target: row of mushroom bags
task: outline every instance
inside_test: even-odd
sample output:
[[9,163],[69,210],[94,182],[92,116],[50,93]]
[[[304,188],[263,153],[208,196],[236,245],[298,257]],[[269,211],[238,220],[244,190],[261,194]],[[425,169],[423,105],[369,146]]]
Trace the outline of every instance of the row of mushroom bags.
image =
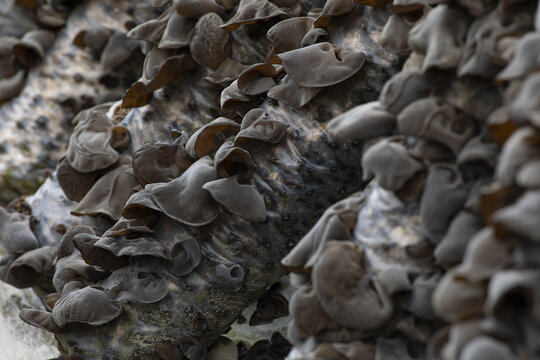
[[[132,27],[127,34],[106,27],[82,30],[72,42],[95,53],[106,74],[99,80],[124,79],[121,70],[139,50],[145,56],[141,78],[128,88],[119,104],[101,104],[78,113],[66,151],[52,178],[72,205],[68,215],[82,220],[56,228],[58,245],[36,228],[29,213],[1,210],[0,240],[8,255],[0,260],[0,278],[20,288],[52,281],[45,310],[31,309],[20,311],[23,321],[62,335],[80,323],[96,327],[134,315],[137,304],[155,304],[182,291],[175,284],[187,277],[186,287],[217,287],[232,296],[250,289],[245,280],[252,272],[238,253],[223,255],[199,239],[206,226],[224,227],[233,216],[248,236],[279,217],[273,202],[270,171],[264,172],[261,160],[278,146],[293,153],[291,134],[305,126],[279,116],[272,104],[302,111],[323,89],[342,83],[378,60],[382,67],[400,64],[398,54],[405,60],[401,71],[392,75],[377,98],[352,108],[323,125],[333,141],[347,145],[360,141],[364,144],[357,166],[362,168],[363,178],[352,178],[348,193],[372,181],[363,194],[355,194],[332,205],[282,262],[298,289],[291,298],[288,340],[294,345],[290,359],[533,359],[539,356],[537,307],[538,267],[540,159],[538,101],[540,29],[537,1],[328,0],[319,8],[306,8],[304,1],[253,0],[228,1],[154,0],[152,5],[164,9],[158,17]],[[169,140],[147,142],[125,117],[125,109],[148,106],[169,87],[184,83],[193,71],[202,74],[205,85],[218,91],[219,116],[188,129],[171,128]],[[237,35],[251,24],[264,24],[267,43],[258,48],[265,61],[245,65]],[[0,84],[27,70],[17,54],[23,43],[39,55],[36,44],[48,34],[40,32],[4,44],[9,60]],[[343,35],[359,12],[368,19],[362,26],[369,29],[385,18],[370,47],[348,46],[356,41]],[[174,345],[188,359],[204,359],[214,338],[192,336]],[[38,13],[48,2],[28,2],[27,6]],[[193,272],[209,266],[210,280]],[[393,53],[379,52],[381,44]],[[159,352],[164,343],[151,344]]]
[[394,1],[389,5],[393,13],[386,24],[380,39],[383,46],[407,56],[403,69],[386,83],[378,100],[351,108],[328,123],[326,129],[333,138],[343,141],[358,139],[366,141],[362,158],[363,180],[373,180],[362,196],[350,197],[330,207],[316,225],[282,262],[292,275],[298,289],[291,300],[292,323],[289,329],[289,339],[294,346],[290,359],[455,359],[466,360],[497,359],[537,359],[540,355],[538,305],[540,271],[538,253],[540,201],[540,157],[539,88],[540,10],[536,1]]

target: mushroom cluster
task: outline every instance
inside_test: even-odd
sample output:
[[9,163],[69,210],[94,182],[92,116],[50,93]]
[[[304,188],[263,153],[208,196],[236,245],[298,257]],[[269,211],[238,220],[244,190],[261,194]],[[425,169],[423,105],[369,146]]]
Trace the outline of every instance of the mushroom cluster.
[[[124,95],[122,107],[139,107],[149,103],[154,92],[169,83],[181,81],[183,73],[200,64],[206,73],[204,80],[211,85],[222,89],[220,104],[223,113],[243,116],[248,110],[259,106],[261,97],[265,96],[295,107],[302,107],[324,88],[343,82],[361,69],[366,59],[366,52],[339,46],[332,43],[338,37],[341,29],[331,22],[331,18],[355,12],[355,6],[353,1],[328,1],[324,9],[316,8],[310,10],[306,16],[299,16],[303,11],[299,1],[241,0],[224,2],[208,1],[198,2],[177,0],[172,3],[159,18],[150,20],[132,29],[127,36],[141,41],[141,48],[146,56],[142,79],[133,84]],[[260,24],[268,29],[266,39],[272,46],[264,61],[245,66],[245,59],[231,53],[231,48],[235,48],[237,39],[228,32],[236,30],[242,25]],[[232,10],[237,10],[225,24],[223,18]],[[306,68],[306,62],[313,65]],[[275,19],[286,19],[279,22]]]
[[[258,105],[258,97],[264,96],[294,107],[301,108],[326,87],[338,84],[351,77],[361,69],[366,59],[366,51],[352,50],[331,44],[341,29],[330,26],[330,18],[354,12],[354,2],[327,1],[324,9],[315,8],[309,11],[306,16],[298,16],[285,19],[270,27],[266,34],[266,39],[272,46],[266,57],[266,62],[254,64],[243,70],[233,82],[222,91],[220,104],[223,112],[235,112],[241,115]],[[247,1],[241,1],[236,15],[224,25],[221,29],[234,30],[242,24],[248,24],[278,16],[287,18],[290,12],[279,11],[278,5],[289,5],[291,10],[300,6],[298,1]],[[258,6],[262,9],[255,13],[246,9]]]
[[[90,226],[82,225],[69,228],[58,247],[56,256],[50,256],[50,268],[54,264],[53,284],[56,291],[46,297],[51,300],[48,312],[40,310],[23,310],[20,316],[24,321],[55,333],[60,333],[73,323],[97,326],[110,322],[122,313],[122,302],[150,304],[160,301],[169,293],[169,284],[173,279],[187,276],[202,262],[201,245],[194,236],[180,237],[175,229],[180,225],[197,228],[207,225],[216,220],[220,212],[227,211],[250,222],[264,222],[267,216],[264,199],[257,189],[253,177],[255,166],[249,153],[241,145],[256,142],[276,144],[285,136],[289,125],[269,119],[263,111],[253,110],[240,124],[225,118],[219,118],[202,127],[189,138],[186,134],[176,130],[172,131],[173,143],[146,143],[133,154],[133,160],[117,151],[128,146],[130,138],[127,128],[116,124],[107,115],[109,103],[80,112],[74,120],[75,127],[70,139],[65,157],[59,163],[56,176],[67,197],[78,202],[72,211],[74,215],[106,216],[117,222],[99,237]],[[235,293],[242,287],[245,271],[240,264],[220,261],[215,266],[215,281],[228,292]],[[195,358],[204,358],[207,348],[194,338],[199,354]],[[6,232],[11,231],[6,226],[20,226],[20,220],[5,221]],[[36,242],[30,229],[24,243]],[[18,253],[30,250],[38,246],[32,243]],[[5,247],[12,253],[18,252],[6,243]],[[193,345],[181,351],[191,354]],[[18,260],[11,267],[22,266]]]
[[[381,235],[375,231],[368,237],[358,238],[345,218],[329,209],[312,230],[283,261],[284,268],[295,273],[301,286],[291,304],[294,320],[289,333],[300,354],[307,338],[326,343],[297,357],[302,359],[359,358],[341,353],[335,346],[357,346],[353,340],[370,338],[364,331],[376,331],[389,322],[387,293],[380,291],[388,279],[402,291],[412,285],[418,293],[412,292],[409,311],[419,319],[443,319],[434,335],[423,333],[417,323],[408,328],[409,343],[391,337],[397,334],[387,329],[376,338],[375,351],[364,343],[360,358],[499,359],[535,358],[539,357],[537,306],[539,274],[536,243],[539,239],[539,168],[538,77],[539,11],[537,1],[393,1],[388,7],[393,13],[386,25],[381,38],[383,45],[408,56],[402,70],[386,83],[378,100],[352,108],[329,122],[326,128],[333,138],[345,141],[356,139],[366,141],[362,158],[363,180],[371,180],[406,206],[416,207],[423,245],[408,250],[446,272],[439,281],[437,271],[428,277],[418,277],[412,282],[401,274],[380,273],[371,279],[365,265],[375,263],[364,245]],[[349,315],[344,309],[354,302],[363,302]],[[387,248],[384,253],[392,255],[392,248]],[[333,313],[332,305],[343,312]],[[360,332],[355,339],[353,329]]]
[[24,288],[40,283],[46,284],[52,277],[56,251],[54,246],[46,245],[40,243],[32,231],[30,221],[30,215],[0,207],[0,244],[6,254],[0,260],[0,279],[5,282],[18,288]]
[[290,311],[293,319],[289,327],[288,338],[294,346],[290,359],[392,359],[398,355],[400,359],[423,359],[425,347],[431,333],[439,328],[430,299],[442,273],[429,262],[425,249],[425,240],[419,228],[419,221],[415,206],[406,206],[392,193],[372,183],[363,193],[354,195],[339,202],[328,208],[317,223],[282,261],[282,266],[291,273],[291,281],[297,288],[290,301]]
[[[380,34],[387,12],[353,5],[343,12],[331,4],[325,13],[342,16],[345,26],[331,20],[316,27],[317,11],[307,12],[299,1],[195,2],[191,1],[155,2],[159,6],[169,5],[158,19],[134,27],[129,35],[141,39],[146,58],[141,82],[146,92],[149,86],[156,86],[149,104],[141,109],[124,110],[127,94],[121,104],[102,104],[79,113],[72,121],[74,127],[65,154],[48,184],[58,183],[69,200],[63,206],[91,227],[67,225],[53,215],[41,226],[65,233],[49,258],[54,266],[53,287],[46,299],[48,311],[24,310],[21,315],[22,320],[55,333],[64,353],[115,358],[150,358],[167,351],[193,359],[201,359],[248,305],[258,299],[284,274],[277,261],[291,249],[327,205],[361,187],[358,145],[341,147],[329,140],[320,123],[337,114],[342,104],[328,104],[322,88],[328,87],[347,95],[347,102],[359,103],[366,97],[376,97],[384,81],[399,63],[397,56],[382,50],[371,37]],[[291,76],[290,84],[320,93],[299,109],[265,95],[287,77]],[[307,13],[299,23],[289,23],[303,38],[287,48],[281,43],[287,39],[287,29],[272,29],[273,45],[249,32],[261,26],[265,38],[269,29],[280,24],[278,18],[294,16]],[[220,103],[220,92],[197,89],[203,81],[220,89],[236,82],[241,99]],[[270,342],[259,343],[250,356],[261,356],[285,348],[283,339],[277,334]],[[228,56],[240,57],[246,49],[259,49],[246,58],[254,64],[219,73],[220,66],[239,62]],[[253,322],[254,326],[285,312],[282,298],[276,313],[263,314],[263,303]],[[191,23],[187,45],[179,45],[178,26]],[[323,62],[311,73],[303,73],[299,61]],[[202,64],[195,72],[184,73],[183,61]],[[236,9],[235,21],[224,23],[220,17]],[[80,35],[85,46],[92,47],[90,30]],[[180,71],[187,80],[168,84]],[[233,53],[221,47],[228,36]],[[172,142],[161,136],[166,130],[172,135]],[[221,26],[239,27],[232,33]],[[189,107],[192,92],[196,105]],[[265,56],[272,46],[274,55]]]

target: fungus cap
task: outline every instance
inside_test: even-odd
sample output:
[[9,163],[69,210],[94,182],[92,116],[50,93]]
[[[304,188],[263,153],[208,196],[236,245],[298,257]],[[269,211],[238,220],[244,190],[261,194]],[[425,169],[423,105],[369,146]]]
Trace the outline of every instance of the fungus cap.
[[[327,42],[315,44],[276,55],[280,60],[283,65],[286,72],[293,80],[301,86],[310,87],[322,87],[334,85],[343,81],[357,72],[363,66],[365,59],[365,53],[344,50]],[[308,67],[304,66],[307,63],[312,65]]]

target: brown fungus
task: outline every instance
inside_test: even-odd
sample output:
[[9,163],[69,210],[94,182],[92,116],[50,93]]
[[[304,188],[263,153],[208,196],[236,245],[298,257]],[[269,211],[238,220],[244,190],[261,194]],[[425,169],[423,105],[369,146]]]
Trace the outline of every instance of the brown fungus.
[[460,169],[465,176],[474,174],[480,176],[491,174],[495,166],[496,158],[498,154],[499,148],[495,143],[488,141],[483,136],[477,136],[472,138],[468,141],[460,152],[457,157],[457,163]]
[[486,227],[474,235],[470,240],[462,262],[455,270],[455,274],[472,282],[479,282],[487,280],[498,271],[512,264],[511,251],[512,253],[512,246],[511,242],[499,240],[491,227]]
[[13,51],[17,60],[24,68],[28,69],[32,67],[40,61],[44,59],[45,51],[54,43],[54,33],[46,30],[34,30],[26,33],[20,41],[13,45]]
[[487,81],[479,81],[475,78],[463,78],[453,84],[454,86],[455,99],[452,99],[456,107],[465,113],[470,115],[478,120],[483,121],[487,118],[502,105],[502,97],[500,88],[491,82]]
[[498,161],[495,170],[495,179],[504,184],[509,185],[513,183],[517,173],[524,164],[530,159],[540,156],[540,147],[538,146],[540,137],[536,131],[530,127],[521,127],[512,134],[504,144],[500,153]]
[[380,38],[380,44],[386,49],[399,53],[406,53],[410,52],[410,48],[408,44],[408,39],[409,31],[413,28],[415,24],[423,20],[424,18],[431,9],[429,6],[420,6],[419,8],[413,11],[402,14],[397,14],[391,15],[385,25]]
[[66,295],[61,297],[57,302],[52,312],[54,322],[58,324],[61,328],[70,323],[83,323],[95,326],[101,325],[111,321],[122,313],[122,306],[117,302],[113,302],[104,291],[94,287],[84,287],[77,290],[73,290]]
[[431,162],[448,161],[452,160],[454,156],[450,149],[445,146],[433,141],[424,139],[415,139],[414,143],[410,145],[409,149],[409,154],[416,158]]
[[125,108],[140,107],[148,104],[151,100],[153,96],[153,92],[141,81],[137,81],[128,88],[124,95],[122,99],[122,107]]
[[177,82],[183,75],[187,71],[195,67],[195,63],[191,56],[187,54],[181,54],[169,57],[162,63],[156,76],[147,83],[147,90],[154,91],[159,89],[170,83]]
[[332,18],[352,12],[354,7],[354,0],[327,0],[322,11],[314,23],[314,27],[326,27],[330,22]]
[[237,80],[235,80],[221,92],[220,99],[220,106],[222,111],[226,113],[237,112],[243,116],[247,111],[255,107],[258,100],[258,98],[254,96],[250,96],[242,93],[239,88]]
[[437,317],[434,312],[431,302],[432,295],[440,279],[441,275],[435,271],[434,273],[429,275],[423,274],[419,275],[413,280],[410,298],[406,306],[407,310],[420,319],[428,321],[434,321]]
[[220,26],[224,23],[220,16],[214,13],[208,13],[200,18],[191,32],[189,36],[189,45],[190,53],[194,60],[198,63],[215,71],[219,66],[228,56],[230,52],[229,39],[229,32],[221,30]]
[[220,66],[209,75],[204,77],[203,80],[217,87],[225,87],[229,85],[238,78],[241,73],[249,67],[248,65],[245,65],[236,60],[232,59],[228,57],[220,65]]
[[56,178],[65,195],[71,200],[76,201],[81,201],[94,184],[100,175],[98,171],[87,173],[82,173],[74,169],[64,157],[59,160],[56,172]]
[[218,264],[215,269],[217,278],[220,283],[227,291],[232,292],[237,292],[242,286],[243,281],[245,272],[241,265],[236,264],[229,266],[222,264]]
[[169,19],[174,10],[173,8],[169,8],[160,16],[156,19],[152,19],[145,22],[137,26],[132,29],[127,33],[127,37],[137,40],[150,42],[157,45],[160,41],[163,35]]
[[225,139],[232,135],[237,133],[240,129],[240,125],[234,121],[223,117],[219,117],[197,130],[188,140],[185,147],[189,155],[194,159],[201,158],[212,153],[217,148],[216,139],[217,135],[224,132]]
[[238,80],[237,82],[239,90],[246,95],[256,95],[263,94],[267,92],[277,84],[273,78],[276,73],[276,69],[273,65],[266,63],[259,63],[250,66],[246,69],[238,76]]
[[108,278],[100,283],[106,290],[110,298],[114,301],[122,301],[127,300],[133,302],[144,303],[148,304],[157,302],[163,299],[168,293],[167,281],[163,274],[158,272],[154,272],[152,268],[148,268],[136,266],[130,266],[114,271]]
[[[312,284],[301,287],[293,293],[289,306],[290,312],[294,319],[289,326],[289,334],[291,334],[291,330],[298,331],[301,338],[307,338],[313,336],[317,338],[324,336],[323,334],[339,330],[342,326],[332,319],[325,311],[318,300]],[[290,340],[294,337],[288,336]]]
[[214,0],[174,0],[173,5],[172,5],[176,10],[178,14],[190,18],[199,18],[206,14],[211,13],[222,14],[224,13],[224,9],[221,4]]
[[194,27],[196,22],[192,19],[182,16],[176,12],[171,14],[169,18],[164,32],[158,44],[158,48],[163,49],[173,49],[185,47],[189,46],[189,34]]
[[266,220],[266,209],[264,199],[257,189],[254,183],[245,184],[240,182],[239,174],[229,177],[208,182],[201,187],[208,191],[214,199],[232,213],[241,217],[249,221],[262,222]]
[[236,30],[241,24],[253,24],[259,21],[267,21],[276,17],[287,18],[290,16],[275,4],[267,0],[241,0],[236,13],[231,19],[221,26],[222,29],[227,30]]
[[310,230],[281,262],[284,269],[296,273],[311,273],[313,267],[315,263],[324,251],[329,241],[336,240],[353,240],[352,231],[356,223],[357,216],[365,199],[361,196],[355,196],[343,200],[329,207],[318,220],[314,227]]
[[249,152],[241,148],[234,146],[232,136],[230,139],[223,143],[217,151],[214,157],[214,166],[216,169],[217,173],[220,178],[226,178],[234,175],[238,175],[238,180],[244,182],[250,180],[255,170],[255,166]]
[[488,77],[491,81],[500,69],[500,67],[510,62],[516,51],[517,44],[523,33],[528,32],[533,21],[531,13],[526,11],[515,11],[511,14],[506,15],[502,15],[499,8],[486,15],[478,19],[472,24],[467,37],[467,42],[458,73],[459,76],[468,75]]
[[139,218],[133,219],[127,219],[122,217],[110,228],[102,236],[120,237],[132,234],[143,234],[150,235],[155,233],[151,228],[157,221],[160,215],[152,214],[147,216]]
[[[66,154],[66,159],[73,168],[82,173],[87,173],[106,168],[114,164],[119,159],[119,153],[115,150],[115,146],[124,145],[127,131],[123,126],[115,125],[113,121],[99,109],[92,108],[77,116],[77,123],[70,138]],[[115,140],[116,134],[123,135],[118,143]]]
[[459,355],[464,346],[470,341],[482,334],[481,326],[482,322],[477,319],[452,324],[448,334],[448,340],[441,350],[441,357],[444,359],[459,359]]
[[24,309],[19,312],[19,316],[21,320],[28,324],[32,325],[53,333],[58,334],[62,332],[62,328],[56,324],[51,313],[46,311],[35,309]]
[[260,108],[256,108],[251,110],[246,113],[242,119],[241,124],[241,130],[244,130],[252,125],[258,120],[262,119],[266,119],[268,118],[268,114],[265,110]]
[[[145,59],[143,71],[143,82],[146,86],[148,91],[155,91],[173,81],[177,81],[180,76],[186,71],[194,67],[194,62],[191,56],[179,50],[161,49],[153,47],[147,55]],[[144,95],[144,89],[140,90],[141,95]]]
[[60,297],[60,294],[58,293],[52,293],[47,295],[46,295],[44,299],[44,303],[48,311],[52,311],[56,302],[57,302]]
[[402,267],[395,266],[391,266],[377,273],[377,277],[379,281],[389,295],[393,295],[397,293],[408,292],[412,291],[410,280],[407,273],[403,271]]
[[512,121],[519,124],[531,123],[536,129],[540,129],[540,107],[537,99],[537,95],[540,90],[540,73],[533,73],[524,81],[520,88],[518,93],[510,105],[508,113]]
[[340,140],[345,140],[358,139],[365,140],[381,136],[390,135],[395,125],[395,119],[394,115],[390,113],[381,105],[379,101],[374,101],[357,106],[341,114],[333,119],[327,124],[326,129],[330,135]]
[[[334,85],[343,81],[357,72],[363,66],[365,59],[365,53],[344,50],[327,42],[323,42],[290,51],[277,55],[287,74],[297,83],[301,86],[310,87],[322,87]],[[307,62],[311,65],[308,67],[304,66]]]
[[370,331],[381,327],[389,320],[393,312],[392,300],[376,278],[372,278],[367,274],[363,264],[363,251],[352,242],[338,242],[331,242],[313,267],[313,282],[316,295],[325,311],[332,319],[345,326],[363,331]]
[[75,37],[72,43],[77,46],[82,48],[86,47],[94,51],[98,54],[101,54],[107,43],[110,37],[114,31],[108,27],[102,26],[80,31]]
[[538,310],[535,309],[538,303],[537,299],[540,291],[539,283],[540,279],[539,274],[532,269],[522,270],[511,269],[496,272],[490,280],[488,289],[488,293],[484,307],[484,311],[488,316],[492,316],[496,319],[505,322],[519,321],[523,322],[531,318],[538,319]]
[[52,283],[57,292],[62,294],[72,290],[66,290],[66,288],[71,289],[70,283],[79,283],[83,286],[92,284],[106,277],[106,272],[87,264],[81,255],[78,251],[74,251],[71,255],[57,260],[55,267],[55,271]]
[[59,245],[58,244],[57,257],[58,260],[68,256],[72,254],[75,249],[74,241],[74,237],[79,234],[88,234],[95,235],[95,231],[90,226],[86,225],[77,225],[69,228],[63,235]]
[[107,70],[111,70],[123,63],[131,58],[133,53],[139,48],[139,44],[136,40],[128,38],[125,33],[119,32],[115,32],[109,39],[101,55],[100,61],[102,69]]
[[404,186],[407,181],[424,168],[422,163],[412,158],[409,154],[406,147],[402,143],[402,139],[398,138],[386,138],[369,147],[362,157],[363,180],[368,180],[373,177],[382,188],[392,191],[398,190]]
[[464,346],[460,356],[460,360],[517,360],[518,358],[506,343],[499,341],[487,336],[481,336],[472,340]]
[[279,142],[283,139],[287,132],[289,125],[282,122],[271,119],[269,119],[267,113],[261,109],[251,109],[243,118],[240,131],[236,136],[234,140],[234,145],[247,148],[253,145],[252,142],[263,142],[271,144],[275,144]]
[[540,211],[540,190],[531,190],[526,192],[520,197],[518,201],[511,205],[503,208],[495,212],[490,219],[498,236],[505,237],[513,235],[519,236],[534,242],[540,242],[540,223],[539,219]]
[[498,81],[510,81],[524,76],[530,73],[540,69],[540,60],[537,55],[540,51],[540,33],[536,32],[532,32],[524,35],[520,40],[517,46],[516,52],[512,60],[496,77]]
[[127,201],[122,213],[123,217],[129,220],[140,219],[149,219],[154,218],[160,214],[161,210],[159,206],[153,201],[150,191],[148,189],[144,189],[144,190],[134,193]]
[[420,202],[420,223],[425,230],[434,233],[444,232],[447,228],[454,215],[461,209],[467,198],[469,190],[465,185],[458,170],[452,165],[440,163],[429,166],[429,171]]
[[407,106],[397,117],[397,129],[401,134],[414,136],[436,141],[448,147],[456,154],[474,134],[476,130],[476,123],[471,119],[462,114],[454,107],[445,103],[441,98],[433,97],[428,97],[414,102]]
[[443,276],[433,294],[432,299],[433,308],[438,316],[449,322],[457,322],[477,317],[483,317],[483,306],[486,295],[486,289],[485,284],[471,282],[456,275],[455,270],[450,270]]
[[478,231],[482,229],[483,225],[481,218],[475,213],[462,210],[462,211],[455,216],[450,224],[449,228],[445,235],[435,249],[433,254],[437,263],[447,267],[455,265],[461,262],[465,253],[469,241]]
[[134,191],[133,188],[138,185],[137,181],[131,169],[131,164],[125,164],[119,166],[101,177],[96,182],[80,202],[75,207],[70,213],[78,216],[89,215],[94,216],[101,215],[105,215],[114,220],[118,220],[122,216],[122,212],[126,202]]
[[465,11],[458,7],[451,7],[445,4],[441,4],[430,11],[424,19],[418,23],[410,30],[409,35],[408,43],[412,50],[425,55],[422,67],[424,71],[433,67],[442,69],[446,69],[456,67],[460,59],[465,40],[465,36],[467,31],[470,17]]
[[311,17],[296,17],[281,21],[269,29],[266,36],[269,41],[274,45],[274,49],[276,53],[287,52],[305,46],[311,45],[328,37],[328,33],[323,28],[314,28],[313,25],[315,19]]
[[163,213],[174,220],[187,225],[194,226],[202,226],[210,223],[218,217],[219,213],[211,194],[203,188],[204,184],[217,179],[217,172],[213,166],[213,162],[210,157],[206,156],[196,162],[179,177],[168,183],[161,183],[148,185],[147,188],[151,195],[151,198],[160,210]]
[[132,164],[133,172],[140,185],[144,187],[149,183],[167,182],[181,175],[193,163],[193,159],[189,156],[183,144],[176,142],[172,144],[166,143],[147,143],[142,145],[133,155]]
[[118,257],[127,256],[151,256],[170,261],[172,261],[172,258],[169,249],[165,247],[162,243],[148,236],[139,235],[139,236],[107,237],[102,237],[94,243],[94,247],[100,248],[109,251]]
[[99,266],[108,271],[113,271],[128,265],[128,261],[127,256],[115,256],[108,248],[107,250],[93,245],[100,240],[100,237],[90,233],[80,233],[73,237],[73,242],[75,246],[80,252],[82,257],[86,263],[92,266]]
[[171,273],[177,276],[183,276],[188,274],[194,270],[200,263],[202,258],[201,248],[197,240],[189,236],[188,238],[182,239],[176,242],[171,249],[172,265],[169,269]]
[[19,283],[33,284],[38,276],[43,274],[50,275],[53,273],[57,250],[55,246],[45,246],[29,251],[18,257],[12,264],[10,268],[11,276]]
[[517,174],[515,180],[518,185],[524,188],[532,189],[536,189],[540,188],[540,159],[537,158],[529,161],[524,164],[520,169]]
[[501,146],[505,143],[508,138],[518,129],[519,125],[513,121],[511,121],[508,112],[508,106],[502,106],[495,110],[487,117],[486,121],[488,130],[490,135],[494,142]]
[[323,89],[319,87],[304,87],[295,82],[288,74],[281,81],[280,83],[268,91],[267,95],[268,97],[294,107],[299,108],[306,104]]
[[406,107],[417,100],[427,97],[431,90],[432,86],[426,77],[421,72],[414,70],[404,70],[394,76],[385,83],[380,95],[380,102],[383,107],[392,114],[397,115]]
[[9,254],[19,255],[37,248],[38,246],[38,242],[30,227],[30,216],[15,212],[10,212],[0,206],[0,244],[5,250]]

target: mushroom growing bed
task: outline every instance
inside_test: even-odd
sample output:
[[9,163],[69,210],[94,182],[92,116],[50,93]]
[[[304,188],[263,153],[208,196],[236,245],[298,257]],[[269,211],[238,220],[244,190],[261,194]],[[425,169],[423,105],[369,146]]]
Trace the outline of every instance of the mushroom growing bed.
[[[11,5],[38,30],[22,30],[4,44],[8,66],[0,81],[3,117],[9,124],[30,111],[45,113],[53,129],[69,128],[69,137],[50,156],[55,166],[35,193],[1,208],[0,243],[7,253],[0,261],[0,279],[19,288],[33,287],[42,297],[45,307],[20,310],[22,321],[55,334],[63,357],[90,359],[348,359],[430,359],[537,358],[535,304],[538,274],[536,255],[538,195],[537,62],[529,49],[537,47],[536,1],[439,1],[155,0],[133,4],[126,1],[15,1]],[[288,315],[288,332],[271,323]],[[262,338],[254,340],[244,317]],[[286,272],[295,291],[283,285]],[[26,85],[16,77],[28,73]],[[45,87],[41,102],[35,92]]]

